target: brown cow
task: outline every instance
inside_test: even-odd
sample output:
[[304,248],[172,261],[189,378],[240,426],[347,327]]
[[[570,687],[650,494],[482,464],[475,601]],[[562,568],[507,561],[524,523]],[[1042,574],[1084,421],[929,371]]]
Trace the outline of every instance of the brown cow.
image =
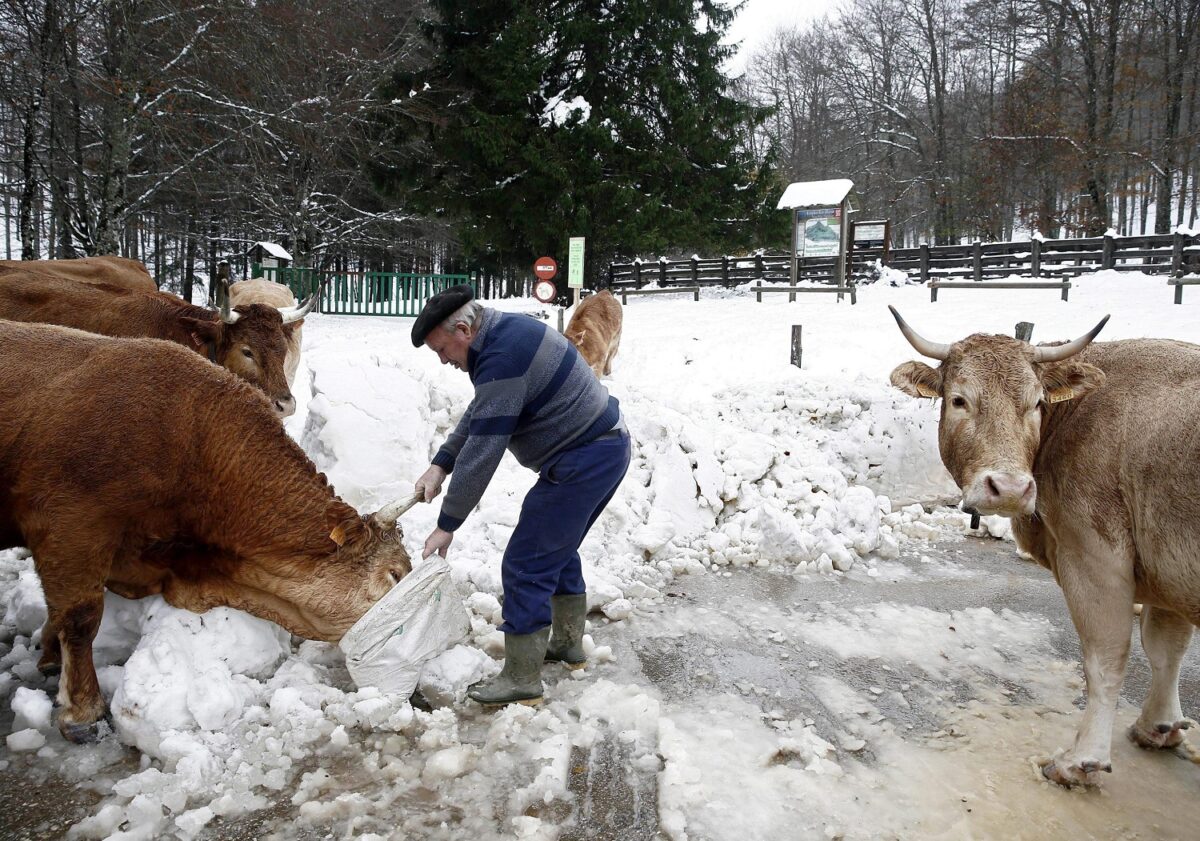
[[[264,304],[282,310],[296,307],[297,303],[291,291],[286,285],[263,279],[250,279],[236,282],[229,286],[229,295],[230,305],[234,307],[256,304]],[[294,323],[292,330],[288,337],[287,351],[284,363],[284,369],[289,388],[293,385],[300,358],[303,320]]]
[[304,637],[335,642],[412,567],[395,527],[402,505],[364,517],[338,498],[302,451],[285,433],[260,392],[181,347],[157,340],[110,338],[59,327],[0,322],[0,548],[22,545],[31,549],[48,607],[39,667],[49,672],[62,663],[60,731],[73,742],[89,738],[105,711],[92,661],[91,645],[101,620],[104,588],[131,599],[159,593],[172,605],[200,613],[218,605],[242,609]]
[[115,256],[96,256],[76,259],[18,261],[0,260],[0,277],[12,271],[31,271],[35,273],[88,283],[114,286],[142,291],[155,292],[157,287],[144,264],[136,260]]
[[1129,649],[1133,602],[1142,602],[1141,639],[1152,669],[1152,684],[1129,738],[1144,748],[1174,748],[1182,744],[1189,721],[1183,717],[1178,692],[1179,667],[1200,616],[1200,438],[1194,425],[1200,414],[1200,346],[1169,340],[1141,339],[1089,345],[1108,319],[1081,338],[1064,345],[1035,347],[1003,335],[974,335],[950,345],[929,342],[918,335],[892,310],[903,332],[920,354],[943,361],[937,370],[919,362],[904,363],[891,372],[892,383],[910,395],[942,398],[939,444],[943,462],[964,492],[963,505],[980,513],[1011,517],[1018,545],[1052,571],[1062,589],[1081,643],[1089,699],[1073,747],[1043,766],[1044,775],[1060,784],[1095,783],[1099,771],[1111,771],[1111,733]]
[[146,292],[86,284],[27,272],[13,272],[0,281],[0,319],[61,325],[115,337],[166,339],[188,347],[263,389],[282,418],[295,412],[295,401],[284,373],[284,361],[293,323],[302,319],[315,303],[315,297],[301,307],[282,311],[263,305],[252,305],[221,313],[195,306],[164,292]]
[[611,363],[617,352],[621,336],[623,316],[621,306],[607,289],[585,299],[578,305],[564,334],[576,347],[598,377],[611,374]]

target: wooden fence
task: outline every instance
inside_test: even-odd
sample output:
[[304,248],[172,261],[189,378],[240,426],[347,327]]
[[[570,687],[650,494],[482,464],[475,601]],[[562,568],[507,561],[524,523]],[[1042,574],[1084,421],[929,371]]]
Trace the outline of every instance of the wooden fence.
[[[1105,269],[1132,271],[1180,277],[1188,273],[1200,273],[1200,234],[1172,234],[1125,237],[1111,236],[1088,238],[987,243],[891,249],[887,266],[925,282],[932,279],[967,278],[977,281],[1017,274],[1038,278],[1062,278]],[[730,287],[759,279],[778,282],[791,280],[789,256],[785,254],[651,262],[613,263],[607,268],[610,288],[640,288],[652,282],[660,286],[719,286]],[[829,257],[800,259],[798,281],[829,283],[835,281],[835,258]],[[873,273],[882,249],[851,250],[848,273],[850,282],[858,282]]]

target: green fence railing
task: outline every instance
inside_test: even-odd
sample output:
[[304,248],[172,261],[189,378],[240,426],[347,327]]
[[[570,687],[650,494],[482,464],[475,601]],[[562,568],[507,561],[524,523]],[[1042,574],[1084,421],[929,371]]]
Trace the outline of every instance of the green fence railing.
[[468,275],[368,272],[319,271],[302,267],[294,268],[262,267],[260,277],[287,285],[299,302],[320,289],[319,312],[329,314],[415,317],[430,297],[451,286],[466,284],[474,286],[478,295],[477,281]]

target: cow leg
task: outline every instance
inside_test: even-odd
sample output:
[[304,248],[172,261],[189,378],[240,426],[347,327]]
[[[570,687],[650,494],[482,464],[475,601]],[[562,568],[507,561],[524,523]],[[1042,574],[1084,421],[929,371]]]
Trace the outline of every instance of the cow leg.
[[1175,748],[1185,741],[1184,731],[1193,723],[1183,717],[1179,698],[1178,685],[1181,662],[1191,641],[1193,626],[1188,620],[1176,613],[1146,604],[1141,617],[1141,640],[1152,670],[1151,686],[1139,717],[1129,730],[1130,739],[1145,749]]
[[1069,542],[1084,547],[1082,551],[1065,551],[1065,542],[1060,542],[1056,571],[1075,627],[1080,639],[1087,690],[1086,709],[1072,748],[1043,766],[1043,773],[1049,779],[1062,785],[1097,784],[1099,771],[1111,771],[1111,735],[1130,645],[1133,600],[1132,559],[1125,559],[1120,551],[1093,538]]
[[40,642],[42,653],[36,666],[42,674],[48,676],[60,673],[62,658],[59,636],[59,629],[49,616],[43,627]]
[[93,642],[101,621],[103,609],[103,594],[94,597],[78,601],[68,609],[62,612],[59,636],[62,647],[63,667],[59,690],[59,700],[62,707],[58,722],[60,731],[66,740],[78,743],[93,741],[98,737],[98,723],[108,712],[100,689],[92,657]]

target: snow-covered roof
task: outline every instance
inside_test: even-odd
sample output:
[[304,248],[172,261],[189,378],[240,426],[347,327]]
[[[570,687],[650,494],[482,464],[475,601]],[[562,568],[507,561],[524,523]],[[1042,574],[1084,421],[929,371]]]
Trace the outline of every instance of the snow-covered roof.
[[272,242],[261,241],[254,244],[251,250],[255,247],[260,247],[269,255],[280,259],[291,260],[293,259],[292,255],[280,245]]
[[777,209],[788,209],[808,207],[833,206],[839,205],[854,186],[850,179],[833,179],[821,181],[799,182],[789,184],[777,205]]

